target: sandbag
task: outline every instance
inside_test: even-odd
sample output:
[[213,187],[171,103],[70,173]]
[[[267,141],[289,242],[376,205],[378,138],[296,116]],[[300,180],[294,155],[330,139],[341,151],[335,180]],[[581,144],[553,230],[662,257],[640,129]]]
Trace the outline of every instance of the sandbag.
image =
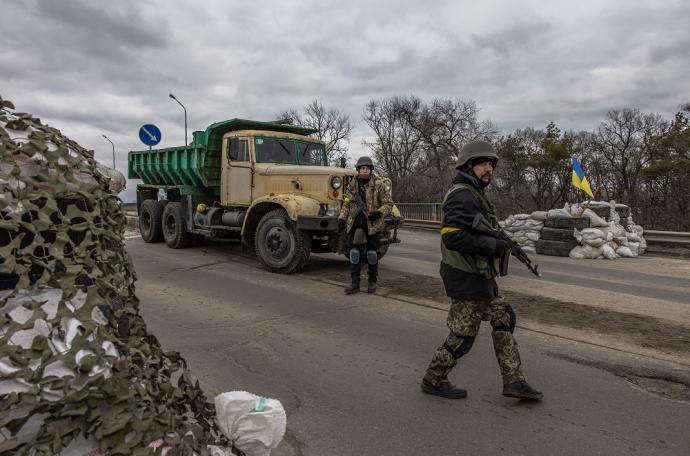
[[615,250],[608,244],[606,244],[601,247],[601,252],[604,257],[608,259],[614,259],[618,257]]
[[545,211],[535,211],[530,214],[530,218],[536,221],[541,221],[543,222],[547,217],[547,212]]

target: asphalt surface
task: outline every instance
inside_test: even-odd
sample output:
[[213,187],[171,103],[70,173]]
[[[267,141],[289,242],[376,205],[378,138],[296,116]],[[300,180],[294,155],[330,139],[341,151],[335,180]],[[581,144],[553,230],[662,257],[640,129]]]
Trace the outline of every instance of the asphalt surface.
[[[611,372],[569,359],[601,359],[601,365],[641,363],[637,357],[520,329],[516,332],[528,381],[545,393],[545,401],[536,405],[502,398],[500,377],[487,330],[484,326],[472,350],[460,363],[450,378],[469,390],[469,398],[457,402],[421,394],[418,384],[434,350],[446,337],[445,312],[408,301],[364,294],[345,297],[339,285],[314,279],[314,269],[305,274],[287,276],[272,274],[260,268],[255,260],[240,255],[238,245],[198,247],[175,251],[162,244],[146,244],[139,239],[130,239],[127,245],[138,273],[137,291],[143,316],[166,350],[179,350],[210,395],[239,388],[281,400],[288,413],[288,434],[273,455],[445,455],[454,454],[595,455],[686,455],[690,446],[690,404],[663,399]],[[408,234],[405,246],[396,246],[383,261],[387,268],[409,267],[419,271],[438,266],[430,235]],[[683,273],[682,265],[663,276],[672,289],[664,301],[684,306],[688,301],[678,302]],[[340,261],[345,269],[344,260],[327,255],[315,265]],[[618,270],[615,283],[626,277]]]

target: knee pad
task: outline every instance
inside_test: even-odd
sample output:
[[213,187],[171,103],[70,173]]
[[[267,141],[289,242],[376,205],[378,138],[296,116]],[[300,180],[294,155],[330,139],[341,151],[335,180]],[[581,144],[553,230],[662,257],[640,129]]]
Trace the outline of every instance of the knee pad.
[[506,305],[505,313],[503,317],[497,321],[493,322],[492,326],[494,331],[504,331],[508,332],[513,333],[516,326],[516,315],[514,311],[510,305]]
[[456,359],[460,358],[469,352],[473,345],[476,336],[462,336],[461,338],[462,342],[458,348],[454,349],[449,346],[447,342],[444,343],[444,348]]
[[356,248],[352,248],[349,253],[349,257],[351,265],[352,264],[359,264],[361,259],[360,252],[360,250]]
[[367,260],[368,264],[373,265],[377,264],[378,260],[378,256],[376,251],[374,250],[368,250],[367,253]]

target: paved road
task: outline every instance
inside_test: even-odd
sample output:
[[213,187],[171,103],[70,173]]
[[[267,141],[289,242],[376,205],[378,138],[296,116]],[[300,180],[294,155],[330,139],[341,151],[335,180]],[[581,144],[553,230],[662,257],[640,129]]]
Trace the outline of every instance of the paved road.
[[[500,380],[486,327],[452,378],[470,390],[468,399],[457,402],[426,396],[419,391],[419,381],[434,348],[445,339],[445,312],[385,297],[361,294],[345,298],[340,287],[304,275],[282,276],[263,271],[254,260],[240,256],[236,245],[173,251],[161,244],[146,244],[136,238],[127,242],[138,273],[137,293],[145,319],[166,349],[180,350],[210,394],[242,388],[281,400],[288,411],[288,435],[274,455],[444,455],[455,454],[596,455],[686,455],[690,440],[686,427],[690,420],[690,404],[663,400],[608,372],[564,359],[558,353],[587,358],[619,357],[611,362],[636,363],[636,359],[620,359],[626,355],[518,329],[525,370],[531,382],[545,391],[546,399],[541,405],[520,403],[500,397]],[[410,244],[384,260],[390,267],[415,255]],[[410,268],[436,261],[429,255],[428,260],[407,259]]]

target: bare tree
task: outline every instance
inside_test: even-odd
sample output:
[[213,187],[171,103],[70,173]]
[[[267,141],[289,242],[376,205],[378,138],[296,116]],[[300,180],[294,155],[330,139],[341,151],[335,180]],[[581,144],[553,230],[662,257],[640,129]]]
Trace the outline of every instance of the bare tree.
[[606,120],[600,124],[595,133],[593,144],[594,152],[601,156],[616,177],[616,187],[613,196],[618,200],[634,206],[638,203],[639,196],[641,172],[651,161],[655,148],[668,129],[668,122],[656,114],[645,114],[636,109],[626,109],[620,110],[613,110],[608,112]]
[[335,164],[342,158],[346,157],[353,127],[348,114],[344,114],[334,108],[326,109],[320,100],[315,100],[303,108],[301,112],[295,109],[291,109],[284,111],[279,114],[279,118],[289,123],[319,130],[313,135],[318,139],[325,142],[327,156],[330,164]]
[[413,193],[412,178],[415,173],[415,169],[420,157],[422,139],[417,130],[411,127],[401,114],[415,109],[416,98],[394,97],[386,100],[372,100],[366,106],[363,113],[363,119],[375,134],[375,142],[363,142],[364,146],[371,150],[375,160],[384,174],[391,178],[393,185],[393,193],[398,200],[408,202]]

